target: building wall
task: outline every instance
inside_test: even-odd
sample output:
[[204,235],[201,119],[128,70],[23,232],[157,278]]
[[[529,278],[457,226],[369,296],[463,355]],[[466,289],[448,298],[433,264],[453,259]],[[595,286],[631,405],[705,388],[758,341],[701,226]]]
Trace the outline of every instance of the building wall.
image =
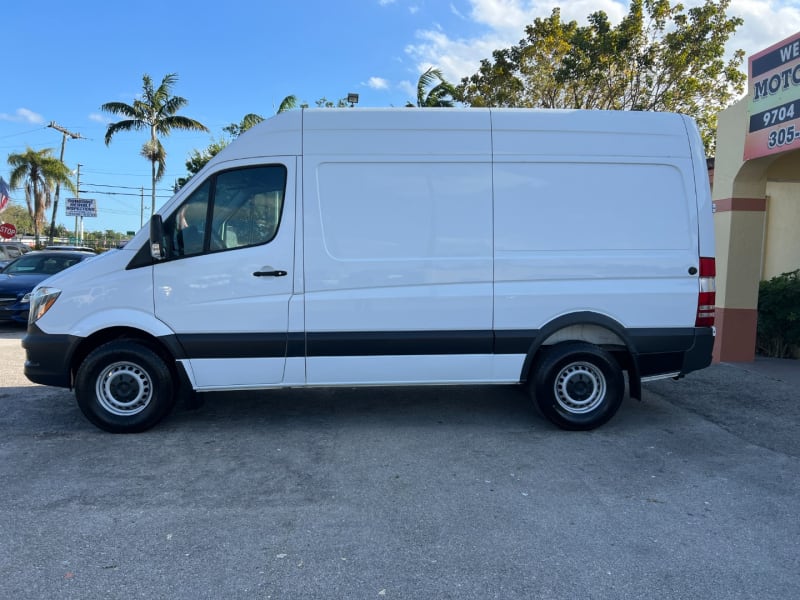
[[744,162],[743,156],[747,119],[747,97],[719,114],[713,190],[717,275],[717,338],[714,355],[716,361],[753,361],[755,354],[755,347],[759,282],[784,272],[800,268],[800,148]]
[[[764,258],[762,279],[769,279],[783,273],[800,269],[800,181],[768,181],[766,186],[767,202],[767,211]],[[795,173],[800,174],[800,164],[795,164]]]

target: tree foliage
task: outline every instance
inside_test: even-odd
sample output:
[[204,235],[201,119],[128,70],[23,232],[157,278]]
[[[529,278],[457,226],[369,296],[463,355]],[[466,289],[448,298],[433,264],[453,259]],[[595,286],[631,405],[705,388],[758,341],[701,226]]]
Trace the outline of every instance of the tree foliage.
[[682,4],[671,4],[669,0],[631,0],[629,12],[618,25],[612,25],[603,10],[592,13],[587,26],[579,26],[575,21],[563,22],[558,7],[546,18],[538,18],[525,28],[525,37],[515,46],[494,51],[491,59],[482,60],[478,72],[462,80],[458,88],[458,99],[472,106],[567,108],[680,112],[696,118],[708,152],[713,155],[717,113],[743,93],[746,77],[739,69],[745,54],[739,49],[726,63],[725,44],[743,22],[741,18],[727,16],[730,0],[705,0],[705,4],[685,10]]
[[791,358],[800,351],[800,269],[792,272],[784,273],[769,280],[760,282],[759,289],[757,333],[757,351],[764,355],[780,358]]
[[116,132],[145,129],[149,131],[150,136],[139,153],[151,163],[152,185],[151,214],[155,211],[156,193],[156,184],[164,175],[167,154],[158,136],[168,136],[173,129],[193,131],[209,131],[206,127],[198,121],[177,114],[188,102],[185,98],[172,95],[172,89],[177,80],[177,74],[172,73],[165,76],[158,87],[154,88],[153,82],[149,75],[143,74],[143,84],[141,97],[130,104],[119,102],[106,103],[101,106],[101,110],[124,117],[123,120],[109,124],[105,136],[105,142],[108,146]]
[[36,246],[40,246],[40,232],[45,222],[46,212],[51,203],[53,191],[57,183],[63,185],[74,193],[76,189],[70,178],[70,172],[67,166],[59,159],[51,155],[53,150],[48,148],[37,151],[28,147],[24,153],[10,154],[8,158],[8,163],[12,168],[9,180],[10,188],[23,188],[29,214],[32,220]]
[[12,223],[17,228],[17,235],[33,235],[34,231],[33,220],[27,208],[19,204],[12,202],[7,207],[0,215],[0,221],[7,223]]
[[[345,108],[349,106],[344,98],[341,98],[336,101],[328,100],[324,95],[323,97],[315,101],[315,105],[319,108]],[[308,104],[303,102],[302,107],[304,108],[308,108]]]
[[416,105],[410,101],[405,105],[408,107],[452,107],[455,103],[455,98],[458,93],[456,87],[445,79],[441,70],[431,67],[421,74],[418,81],[417,92]]

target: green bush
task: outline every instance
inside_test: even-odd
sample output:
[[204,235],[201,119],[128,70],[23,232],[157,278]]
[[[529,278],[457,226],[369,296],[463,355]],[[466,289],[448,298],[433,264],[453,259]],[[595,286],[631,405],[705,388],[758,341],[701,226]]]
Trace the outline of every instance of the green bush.
[[767,281],[761,281],[759,287],[757,338],[757,352],[767,356],[782,358],[793,357],[800,348],[800,269],[790,272],[784,273]]

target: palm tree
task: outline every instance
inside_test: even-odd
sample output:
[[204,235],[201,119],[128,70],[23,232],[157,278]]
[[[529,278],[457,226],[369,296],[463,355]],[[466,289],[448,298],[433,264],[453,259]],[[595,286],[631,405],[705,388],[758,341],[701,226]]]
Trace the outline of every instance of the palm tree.
[[40,230],[51,202],[52,191],[57,184],[63,185],[74,193],[78,191],[70,178],[70,172],[67,166],[59,159],[51,155],[53,149],[48,148],[36,151],[28,147],[24,153],[8,155],[8,163],[12,168],[9,183],[11,188],[24,187],[26,202],[33,223],[36,246],[40,245]]
[[[247,113],[238,124],[232,123],[222,129],[233,137],[237,137],[249,129],[265,120],[261,115],[253,113]],[[276,113],[277,115],[297,107],[297,98],[293,95],[287,95],[281,102]]]
[[297,107],[297,97],[294,95],[289,95],[284,98],[280,104],[276,114],[279,114],[293,109]]
[[263,116],[253,113],[248,113],[243,117],[239,123],[232,123],[225,127],[224,126],[222,131],[228,134],[234,139],[249,129],[265,120]]
[[105,135],[105,144],[109,145],[114,134],[121,131],[149,129],[150,139],[143,145],[140,154],[151,162],[152,188],[151,215],[154,213],[156,198],[156,183],[164,176],[166,152],[158,136],[168,136],[173,129],[196,131],[209,131],[199,121],[175,114],[189,102],[183,97],[171,95],[172,88],[177,80],[177,74],[172,73],[165,76],[158,88],[154,89],[152,80],[148,74],[143,74],[143,86],[141,99],[135,99],[132,105],[121,102],[112,102],[103,104],[100,109],[127,118],[109,125]]
[[[456,88],[444,78],[441,70],[430,66],[418,79],[416,107],[453,107],[457,93]],[[406,107],[415,107],[413,103],[407,101]]]

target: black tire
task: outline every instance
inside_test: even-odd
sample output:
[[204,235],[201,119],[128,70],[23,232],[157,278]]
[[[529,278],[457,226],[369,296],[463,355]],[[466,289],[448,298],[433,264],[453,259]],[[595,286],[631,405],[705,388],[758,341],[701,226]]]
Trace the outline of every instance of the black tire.
[[99,428],[114,433],[133,433],[145,431],[160,422],[171,410],[175,403],[177,382],[173,382],[172,374],[162,358],[146,345],[135,341],[120,340],[107,343],[93,350],[78,368],[75,385],[77,403],[86,418]]
[[602,425],[614,416],[622,402],[625,389],[624,377],[620,366],[611,354],[601,348],[587,342],[564,342],[544,350],[534,366],[529,382],[533,399],[542,415],[559,427],[568,430],[590,430]]

